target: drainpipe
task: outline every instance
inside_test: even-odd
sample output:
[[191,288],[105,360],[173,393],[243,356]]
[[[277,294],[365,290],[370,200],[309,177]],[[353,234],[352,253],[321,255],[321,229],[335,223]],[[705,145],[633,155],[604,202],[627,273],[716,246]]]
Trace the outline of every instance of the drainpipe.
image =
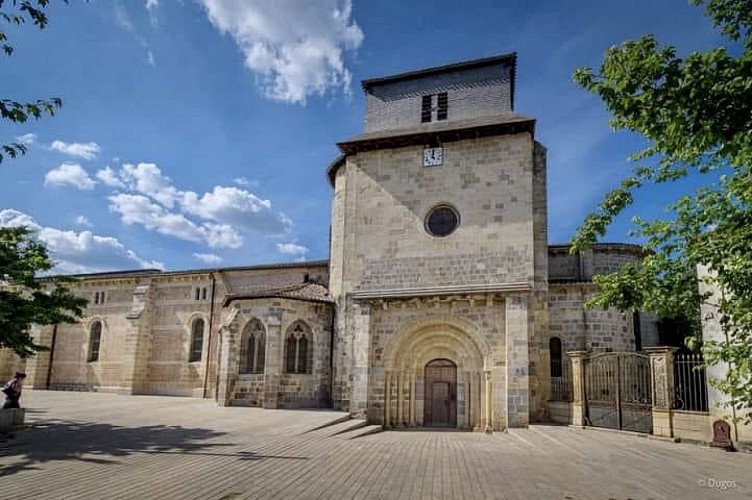
[[212,346],[213,330],[214,305],[215,297],[215,293],[216,277],[213,271],[211,275],[212,280],[211,289],[211,298],[209,322],[209,330],[207,356],[205,366],[205,372],[203,384],[203,390],[202,397],[206,399],[210,360],[210,355]]
[[45,386],[46,390],[50,390],[51,378],[54,355],[56,340],[57,329],[58,325],[54,323],[53,327],[51,343],[50,352],[49,362],[47,371],[46,382]]

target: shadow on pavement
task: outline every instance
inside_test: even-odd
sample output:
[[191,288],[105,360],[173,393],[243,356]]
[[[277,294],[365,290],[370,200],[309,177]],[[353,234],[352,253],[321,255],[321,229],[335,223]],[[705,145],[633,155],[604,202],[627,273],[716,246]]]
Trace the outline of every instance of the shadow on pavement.
[[[53,461],[74,460],[97,464],[111,464],[118,463],[114,458],[137,453],[165,453],[190,454],[232,445],[220,443],[207,443],[206,441],[226,434],[208,429],[157,425],[153,426],[127,427],[98,423],[59,421],[44,421],[17,432],[11,438],[0,441],[0,459],[7,464],[0,466],[0,477],[11,475],[21,471],[39,469],[38,465]],[[259,456],[250,459],[260,459],[265,457]]]

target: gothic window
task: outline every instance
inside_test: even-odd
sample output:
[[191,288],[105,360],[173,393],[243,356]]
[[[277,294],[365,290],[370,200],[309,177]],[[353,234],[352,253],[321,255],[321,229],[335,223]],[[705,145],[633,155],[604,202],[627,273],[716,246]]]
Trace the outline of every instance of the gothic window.
[[193,321],[190,348],[189,362],[196,362],[201,360],[203,347],[204,327],[204,321],[202,318],[198,318]]
[[562,345],[561,340],[557,337],[552,337],[549,342],[550,362],[550,367],[551,377],[562,377]]
[[88,361],[93,362],[98,361],[99,357],[101,340],[102,326],[101,321],[97,321],[92,324],[90,333],[89,348]]
[[311,333],[307,326],[300,322],[296,322],[288,331],[285,343],[285,373],[310,373],[312,361],[312,353],[311,342],[312,338]]
[[257,320],[254,320],[249,323],[241,337],[241,358],[240,373],[246,374],[259,373],[263,373],[265,364],[265,346],[266,342],[264,326]]

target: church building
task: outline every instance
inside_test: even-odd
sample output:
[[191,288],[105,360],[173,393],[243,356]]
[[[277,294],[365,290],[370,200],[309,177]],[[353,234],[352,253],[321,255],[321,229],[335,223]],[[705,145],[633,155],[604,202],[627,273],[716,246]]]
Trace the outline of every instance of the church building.
[[333,189],[329,261],[166,272],[145,270],[85,275],[74,290],[90,302],[79,324],[33,328],[36,342],[51,348],[23,362],[9,352],[0,353],[0,375],[25,367],[29,388],[169,395],[215,399],[219,405],[273,408],[335,408],[384,427],[426,426],[495,431],[550,419],[553,393],[567,390],[567,351],[636,350],[659,343],[655,319],[583,307],[596,290],[591,278],[640,258],[641,248],[626,244],[601,244],[586,252],[571,254],[568,246],[548,243],[546,148],[535,139],[535,120],[515,112],[516,55],[508,54],[362,81],[366,105],[363,133],[338,143],[341,154],[325,171]]

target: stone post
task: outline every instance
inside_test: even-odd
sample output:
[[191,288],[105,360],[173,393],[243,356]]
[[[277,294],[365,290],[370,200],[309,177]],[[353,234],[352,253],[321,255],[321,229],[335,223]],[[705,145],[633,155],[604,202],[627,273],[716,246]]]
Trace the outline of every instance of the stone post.
[[652,391],[652,404],[653,434],[658,436],[673,437],[673,427],[672,410],[674,394],[674,354],[677,348],[664,346],[645,348],[650,356]]
[[568,354],[571,364],[572,390],[572,400],[570,404],[570,425],[584,427],[586,414],[585,401],[585,385],[584,358],[587,354],[587,351],[569,351]]

